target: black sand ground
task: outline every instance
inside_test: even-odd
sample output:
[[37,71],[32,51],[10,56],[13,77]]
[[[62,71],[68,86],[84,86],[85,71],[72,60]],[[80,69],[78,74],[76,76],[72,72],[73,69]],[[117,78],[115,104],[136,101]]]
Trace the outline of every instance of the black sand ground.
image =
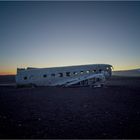
[[[107,86],[103,88],[98,88],[92,89],[87,87],[85,88],[62,88],[48,87],[26,88],[22,88],[16,89],[15,87],[5,86],[0,86],[0,138],[140,138],[140,78],[131,78],[113,77],[108,83],[107,81]],[[0,83],[2,83],[1,79]]]

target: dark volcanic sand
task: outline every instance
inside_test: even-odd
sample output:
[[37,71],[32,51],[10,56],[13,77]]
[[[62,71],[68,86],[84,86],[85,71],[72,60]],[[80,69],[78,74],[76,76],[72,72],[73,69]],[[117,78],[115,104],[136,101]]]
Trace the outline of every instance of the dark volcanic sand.
[[26,88],[18,88],[12,87],[0,86],[0,138],[140,138],[140,78],[128,78],[114,77],[108,82],[106,87],[92,89],[87,87],[83,88],[64,88],[48,87]]

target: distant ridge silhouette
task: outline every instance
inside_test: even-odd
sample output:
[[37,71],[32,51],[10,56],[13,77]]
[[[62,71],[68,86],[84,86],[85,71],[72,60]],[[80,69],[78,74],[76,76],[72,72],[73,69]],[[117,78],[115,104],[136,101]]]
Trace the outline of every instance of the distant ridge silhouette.
[[137,76],[135,77],[140,76],[140,69],[133,69],[131,70],[126,70],[114,71],[111,73],[115,76]]

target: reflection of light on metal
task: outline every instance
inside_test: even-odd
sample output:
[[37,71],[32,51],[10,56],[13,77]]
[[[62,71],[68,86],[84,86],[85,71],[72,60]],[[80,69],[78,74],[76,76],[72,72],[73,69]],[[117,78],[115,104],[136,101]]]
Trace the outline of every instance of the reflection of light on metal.
[[114,68],[115,67],[111,66],[111,69],[114,70]]
[[89,73],[91,71],[87,70],[86,73]]

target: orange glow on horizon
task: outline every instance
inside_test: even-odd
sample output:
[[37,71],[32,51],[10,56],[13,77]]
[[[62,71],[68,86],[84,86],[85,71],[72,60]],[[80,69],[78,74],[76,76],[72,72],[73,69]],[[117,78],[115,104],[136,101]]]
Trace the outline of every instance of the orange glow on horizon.
[[[126,70],[139,69],[140,67],[140,66],[135,67],[133,66],[126,67],[120,66],[114,66],[114,70],[112,71],[118,71],[123,70],[121,71]],[[7,70],[3,69],[0,71],[0,75],[16,75],[16,69],[5,69]],[[51,66],[49,67],[53,67],[55,66]],[[42,68],[43,68],[43,67],[42,66]]]
[[16,75],[16,73],[8,72],[0,72],[0,75]]
[[122,66],[119,66],[115,67],[114,65],[114,71],[120,71],[127,70],[140,69],[140,66],[134,66],[136,67],[132,66],[124,66],[126,67]]
[[0,71],[0,75],[16,75],[16,70],[6,70],[4,71]]

